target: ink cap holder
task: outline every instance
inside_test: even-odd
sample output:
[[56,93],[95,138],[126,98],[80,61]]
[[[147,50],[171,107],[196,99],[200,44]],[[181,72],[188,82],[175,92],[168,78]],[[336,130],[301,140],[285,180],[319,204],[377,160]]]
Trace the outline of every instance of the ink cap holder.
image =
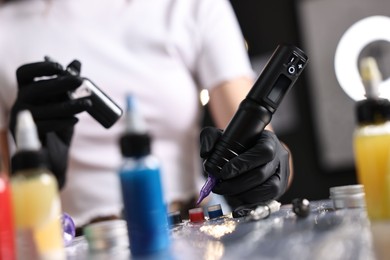
[[112,251],[129,248],[129,242],[127,229],[127,225],[125,220],[109,220],[107,221],[103,221],[90,224],[84,227],[83,230],[84,235],[88,243],[89,249],[91,252]]
[[330,190],[330,199],[332,200],[334,208],[336,209],[349,208],[361,208],[365,207],[365,199],[364,186],[360,184],[356,184],[358,185],[351,185],[331,187]]

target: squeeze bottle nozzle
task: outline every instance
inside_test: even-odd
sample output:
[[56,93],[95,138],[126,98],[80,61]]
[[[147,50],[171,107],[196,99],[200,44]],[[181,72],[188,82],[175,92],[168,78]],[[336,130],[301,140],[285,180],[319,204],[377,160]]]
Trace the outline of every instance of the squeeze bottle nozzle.
[[365,95],[367,99],[376,99],[378,98],[380,93],[378,89],[379,85],[382,81],[382,75],[378,67],[378,65],[374,57],[366,57],[361,60],[359,67],[363,84],[365,89]]
[[146,133],[146,126],[144,120],[139,111],[138,106],[137,100],[133,96],[129,94],[126,98],[127,107],[125,115],[126,127],[125,129],[126,133]]
[[40,141],[38,137],[37,128],[34,122],[31,112],[28,110],[24,110],[19,112],[17,116],[16,131],[16,143],[18,151],[36,151],[40,150],[41,146]]

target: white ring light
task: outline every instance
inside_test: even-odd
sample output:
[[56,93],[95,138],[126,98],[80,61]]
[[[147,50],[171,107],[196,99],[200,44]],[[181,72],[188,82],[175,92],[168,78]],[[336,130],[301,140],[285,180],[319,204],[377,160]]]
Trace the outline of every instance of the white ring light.
[[[341,38],[336,49],[334,66],[337,79],[344,91],[353,99],[357,101],[365,98],[365,92],[358,66],[358,59],[360,54],[364,47],[373,42],[382,40],[390,42],[390,17],[384,16],[371,16],[361,20],[352,25],[344,34]],[[379,92],[381,97],[390,99],[390,80],[385,80],[379,86]]]

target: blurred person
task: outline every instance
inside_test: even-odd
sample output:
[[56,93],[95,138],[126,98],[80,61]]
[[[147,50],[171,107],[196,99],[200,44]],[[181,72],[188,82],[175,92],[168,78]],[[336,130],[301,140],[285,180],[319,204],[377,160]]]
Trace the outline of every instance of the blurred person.
[[[229,121],[254,82],[254,76],[244,45],[244,41],[233,10],[228,0],[160,0],[156,1],[126,0],[21,0],[17,1],[4,1],[0,8],[0,119],[2,153],[6,163],[13,152],[13,133],[17,111],[28,108],[33,114],[43,146],[47,152],[51,168],[59,181],[63,210],[72,216],[79,228],[93,221],[120,215],[122,208],[117,170],[121,162],[118,140],[124,129],[124,117],[109,129],[105,129],[88,114],[84,112],[91,103],[86,99],[71,101],[67,95],[68,91],[76,89],[82,82],[79,76],[63,75],[63,66],[77,58],[82,63],[80,75],[90,79],[124,109],[126,95],[131,92],[136,98],[142,115],[153,138],[152,151],[162,162],[162,177],[164,196],[170,210],[187,210],[195,205],[199,190],[196,179],[202,171],[199,144],[200,123],[202,112],[199,96],[200,89],[208,89],[210,96],[209,106],[216,128],[205,128],[201,136],[201,156],[206,159],[214,144]],[[213,190],[221,195],[229,195],[232,206],[279,197],[284,193],[292,176],[289,152],[272,131],[266,131],[260,137],[249,159],[243,157],[242,171],[231,175]],[[46,54],[58,62],[44,61]],[[233,192],[237,183],[240,187],[240,195]]]

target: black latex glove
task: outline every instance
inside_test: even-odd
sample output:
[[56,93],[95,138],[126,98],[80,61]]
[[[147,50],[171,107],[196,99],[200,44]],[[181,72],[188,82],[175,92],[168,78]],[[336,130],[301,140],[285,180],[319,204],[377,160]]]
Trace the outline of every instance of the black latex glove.
[[27,109],[31,112],[37,126],[38,132],[44,151],[47,156],[48,165],[50,169],[56,177],[60,188],[62,188],[65,182],[65,174],[67,166],[68,156],[68,151],[73,134],[74,126],[78,120],[74,115],[85,110],[92,105],[91,101],[87,99],[71,100],[67,94],[81,85],[82,79],[78,76],[81,66],[80,62],[76,60],[72,62],[73,75],[66,73],[60,64],[50,61],[37,62],[23,65],[17,69],[16,73],[18,85],[18,92],[16,100],[12,108],[9,127],[15,137],[15,128],[17,115],[19,111]]
[[[264,130],[253,147],[227,162],[219,173],[210,173],[219,180],[212,191],[217,194],[224,195],[227,201],[232,208],[244,205],[262,202],[272,199],[277,199],[286,191],[290,174],[289,163],[289,152],[281,143],[274,133],[270,131]],[[207,127],[202,129],[200,136],[201,148],[201,157],[206,160],[212,152],[215,144],[222,134],[221,130],[211,127]]]

